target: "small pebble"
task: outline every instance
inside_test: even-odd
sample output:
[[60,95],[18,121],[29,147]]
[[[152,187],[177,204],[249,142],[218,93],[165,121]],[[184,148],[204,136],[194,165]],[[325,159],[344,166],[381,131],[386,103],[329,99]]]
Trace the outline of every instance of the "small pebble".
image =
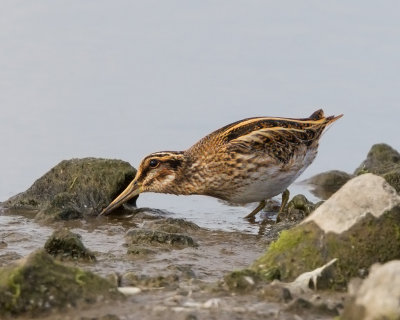
[[141,289],[137,287],[118,287],[118,291],[124,294],[125,295],[135,295],[141,292]]
[[213,298],[208,300],[203,304],[203,308],[208,308],[206,309],[213,308],[217,308],[219,307],[221,303],[221,299],[217,298]]

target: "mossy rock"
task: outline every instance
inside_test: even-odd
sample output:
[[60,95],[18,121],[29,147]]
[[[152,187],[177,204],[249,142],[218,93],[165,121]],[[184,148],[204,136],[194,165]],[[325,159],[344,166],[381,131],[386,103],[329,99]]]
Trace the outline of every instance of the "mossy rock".
[[245,293],[250,291],[254,289],[259,281],[260,281],[260,277],[259,273],[253,270],[249,269],[245,269],[243,270],[239,270],[228,273],[224,278],[224,285],[231,291],[241,293]]
[[169,233],[188,233],[193,231],[200,230],[200,227],[196,224],[192,222],[182,219],[168,218],[166,219],[160,219],[153,221],[151,221],[145,224],[144,227],[149,228],[153,230],[161,231]]
[[322,199],[327,199],[334,193],[342,187],[346,182],[352,178],[352,175],[342,171],[336,170],[332,170],[330,171],[324,172],[313,176],[305,181],[304,182],[312,186],[311,192],[318,197]]
[[134,229],[129,231],[126,235],[126,241],[128,246],[133,245],[139,245],[141,246],[145,245],[153,247],[162,246],[170,248],[175,248],[177,249],[187,247],[198,247],[197,243],[189,236],[184,234],[174,233],[170,233],[161,231],[145,229]]
[[400,198],[395,191],[383,178],[370,174],[365,174],[351,180],[342,188],[316,210],[301,224],[289,230],[283,231],[277,241],[273,242],[264,255],[254,262],[252,269],[258,273],[261,277],[268,280],[277,279],[284,281],[292,281],[301,274],[318,268],[337,257],[337,261],[332,267],[332,276],[328,285],[333,288],[344,288],[351,277],[364,275],[373,263],[387,261],[400,258]]
[[93,253],[85,247],[81,240],[81,236],[78,234],[72,232],[66,228],[62,228],[53,232],[53,233],[46,242],[44,248],[46,252],[55,257],[62,259],[66,259],[94,261],[96,260],[94,253]]
[[300,221],[302,220],[313,212],[317,206],[317,205],[308,200],[304,195],[298,194],[293,197],[288,203],[284,211],[279,214],[279,220],[282,221],[294,222],[295,221]]
[[373,173],[379,175],[389,172],[396,168],[400,165],[400,153],[394,149],[390,146],[382,143],[373,145],[368,153],[367,157],[357,169],[355,170],[354,174],[357,175],[365,173]]
[[365,173],[373,173],[381,176],[392,186],[400,193],[400,153],[388,145],[386,144],[377,144],[372,146],[367,156],[367,159],[356,169],[355,174],[358,175]]
[[155,253],[156,252],[148,247],[134,244],[130,243],[132,244],[128,245],[127,254],[131,256],[132,257],[144,257]]
[[179,277],[177,274],[161,275],[156,276],[138,275],[132,272],[128,272],[123,274],[121,278],[121,286],[131,286],[149,289],[156,288],[167,288],[171,289],[178,287]]
[[388,172],[383,174],[382,176],[390,185],[394,187],[397,192],[400,193],[400,164],[398,167]]
[[[121,193],[132,180],[136,174],[136,170],[128,163],[123,161],[94,158],[65,160],[61,162],[40,178],[34,182],[30,188],[24,192],[12,197],[3,203],[4,207],[11,209],[31,209],[38,210],[37,218],[46,219],[63,219],[61,220],[81,218],[87,216],[95,216],[115,198],[119,194]],[[136,198],[130,201],[135,202]]]
[[116,287],[112,285],[106,280],[90,272],[78,268],[66,266],[60,263],[55,262],[52,257],[42,250],[38,250],[19,263],[8,266],[0,269],[0,315],[5,317],[27,313],[32,316],[38,316],[55,309],[61,310],[70,307],[74,307],[81,303],[85,304],[108,300],[123,298],[122,294],[118,292]]

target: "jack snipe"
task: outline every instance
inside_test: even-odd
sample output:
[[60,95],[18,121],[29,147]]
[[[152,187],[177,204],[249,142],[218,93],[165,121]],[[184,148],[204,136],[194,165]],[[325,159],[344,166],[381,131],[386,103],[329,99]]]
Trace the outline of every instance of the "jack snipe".
[[100,214],[107,214],[140,193],[145,192],[152,192],[185,195],[195,194],[211,196],[234,203],[241,204],[253,202],[260,202],[259,206],[251,213],[246,218],[252,217],[265,206],[265,200],[284,192],[288,196],[285,190],[312,162],[316,156],[319,140],[324,129],[343,115],[325,117],[322,110],[318,110],[308,118],[299,119],[272,117],[258,117],[245,119],[228,125],[208,135],[185,151],[173,151],[155,152],[145,157],[140,164],[135,178],[124,191],[103,210]]

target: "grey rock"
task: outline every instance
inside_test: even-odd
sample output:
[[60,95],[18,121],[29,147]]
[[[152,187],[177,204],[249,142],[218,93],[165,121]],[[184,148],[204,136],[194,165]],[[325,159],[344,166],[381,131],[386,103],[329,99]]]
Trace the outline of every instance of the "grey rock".
[[337,170],[333,170],[318,174],[304,181],[304,183],[311,185],[311,192],[316,196],[322,199],[327,199],[334,193],[342,187],[346,182],[352,178],[352,175],[342,171]]
[[81,240],[81,236],[68,230],[67,228],[63,228],[55,231],[53,233],[46,242],[44,248],[46,252],[55,257],[63,259],[76,259],[94,261],[96,260],[94,253],[93,253],[85,247]]

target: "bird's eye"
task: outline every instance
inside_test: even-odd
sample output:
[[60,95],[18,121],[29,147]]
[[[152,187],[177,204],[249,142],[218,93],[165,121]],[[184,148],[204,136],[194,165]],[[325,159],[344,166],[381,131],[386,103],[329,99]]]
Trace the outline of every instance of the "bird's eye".
[[155,159],[151,159],[149,163],[149,165],[151,168],[155,168],[159,165],[159,161]]

